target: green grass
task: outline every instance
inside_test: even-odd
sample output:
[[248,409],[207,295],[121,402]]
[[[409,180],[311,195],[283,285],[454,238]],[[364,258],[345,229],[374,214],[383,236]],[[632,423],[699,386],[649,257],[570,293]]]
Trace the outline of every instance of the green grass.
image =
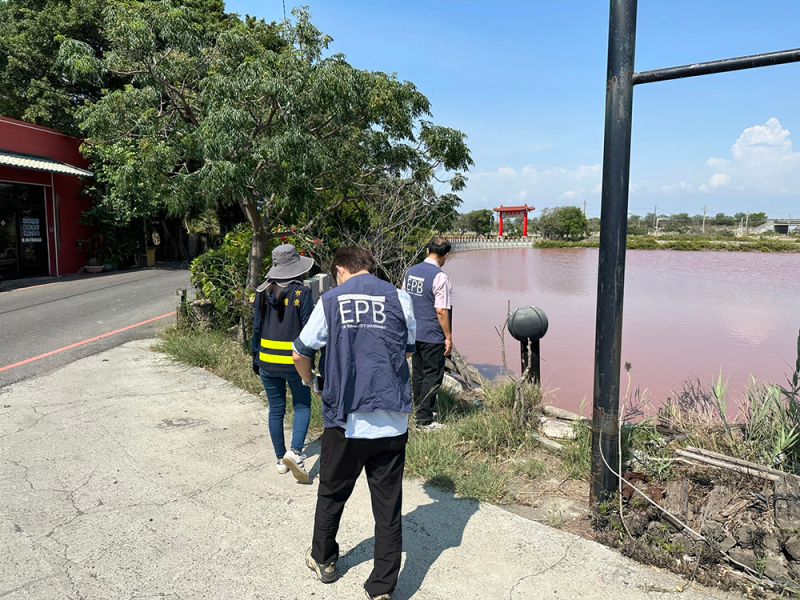
[[[518,409],[520,404],[513,384],[499,384],[485,389],[485,401],[482,407],[462,406],[448,393],[440,395],[439,404],[440,419],[449,426],[444,430],[432,432],[418,432],[412,429],[407,450],[406,471],[408,475],[432,482],[447,482],[447,488],[462,496],[491,501],[500,501],[508,496],[510,483],[514,476],[536,479],[545,471],[545,464],[529,455],[537,446],[531,434],[536,426],[519,420],[515,415],[515,405]],[[537,386],[525,386],[522,390],[523,406],[528,402],[530,408],[540,406],[541,395]]]
[[588,479],[590,474],[591,466],[591,431],[588,421],[577,421],[575,425],[576,438],[565,443],[565,451],[563,457],[563,465],[565,472],[570,478],[577,479]]

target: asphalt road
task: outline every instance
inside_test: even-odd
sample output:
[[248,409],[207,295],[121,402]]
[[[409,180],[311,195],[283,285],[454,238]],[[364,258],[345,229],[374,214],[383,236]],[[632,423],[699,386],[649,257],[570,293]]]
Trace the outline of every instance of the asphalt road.
[[[86,276],[0,292],[0,387],[36,375],[40,375],[79,359],[132,340],[153,337],[156,331],[175,322],[174,316],[169,316],[141,325],[137,324],[174,312],[177,303],[176,288],[190,288],[188,271],[184,269],[156,268],[148,270],[118,272],[95,276]],[[134,325],[139,326],[18,366],[12,365]]]

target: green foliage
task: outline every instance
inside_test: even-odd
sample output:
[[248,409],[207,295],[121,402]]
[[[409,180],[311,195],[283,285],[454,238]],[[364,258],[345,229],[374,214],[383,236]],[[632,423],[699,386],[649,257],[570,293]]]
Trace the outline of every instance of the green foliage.
[[9,0],[0,4],[0,114],[52,127],[73,135],[78,132],[75,111],[85,98],[99,98],[102,81],[98,80],[91,83],[72,84],[64,80],[58,55],[62,38],[79,38],[99,52],[105,42],[100,26],[104,2],[100,0]]
[[[191,10],[164,2],[112,2],[102,16],[109,49],[102,56],[77,43],[65,47],[65,62],[128,77],[130,83],[88,104],[81,114],[87,151],[94,161],[97,179],[109,189],[105,201],[130,218],[164,208],[177,215],[193,217],[214,206],[237,205],[253,230],[247,285],[252,289],[260,282],[263,260],[273,230],[299,223],[306,234],[332,228],[346,242],[369,242],[364,229],[343,235],[337,224],[326,223],[344,209],[368,214],[368,221],[391,222],[397,208],[429,229],[452,218],[465,180],[462,172],[472,164],[463,132],[429,122],[430,103],[411,83],[398,80],[395,76],[353,68],[341,54],[325,56],[330,38],[314,27],[306,10],[294,10],[294,20],[269,24],[256,19],[229,19],[213,30],[193,22]],[[385,256],[405,255],[411,242],[403,235],[383,235],[394,251]],[[441,195],[433,186],[438,180],[450,186],[449,192]]]
[[[129,75],[98,68],[110,43],[103,13],[113,5],[140,4],[145,8],[161,3],[150,1],[140,3],[118,0],[8,0],[0,3],[0,90],[0,114],[55,128],[71,135],[79,135],[77,111],[86,101],[94,102],[110,90],[119,89],[131,80]],[[192,22],[201,30],[217,28],[225,19],[223,0],[177,0],[165,4],[183,7]]]
[[544,470],[544,465],[529,454],[536,448],[536,443],[530,434],[535,426],[518,418],[520,395],[525,403],[538,410],[541,405],[541,393],[538,386],[519,386],[512,381],[486,387],[484,391],[485,401],[482,408],[460,405],[456,399],[447,395],[439,399],[439,409],[448,428],[439,432],[412,432],[407,451],[407,471],[410,475],[427,479],[431,481],[450,480],[459,494],[485,500],[500,500],[508,494],[511,475],[504,464],[512,457],[521,457],[512,467],[515,474],[533,479],[539,477]]
[[455,492],[462,496],[487,501],[500,500],[507,495],[510,478],[495,462],[465,457],[464,450],[459,445],[459,440],[455,431],[447,430],[437,433],[422,433],[412,432],[406,451],[406,474],[412,477],[420,478],[436,485],[446,484],[446,489]]
[[478,235],[487,235],[492,232],[494,221],[493,211],[486,209],[480,209],[459,215],[457,223],[457,227],[463,232],[472,232]]
[[656,238],[649,236],[629,236],[627,239],[627,248],[629,249],[648,250],[659,249],[660,246]]
[[529,458],[515,465],[515,471],[519,474],[531,480],[539,479],[547,470],[546,464],[541,460],[534,458]]
[[645,235],[649,233],[650,227],[652,220],[647,220],[647,217],[643,218],[637,215],[631,215],[628,219],[627,227],[629,236]]
[[220,326],[231,325],[236,322],[237,317],[249,315],[249,298],[246,293],[247,268],[253,233],[250,228],[239,228],[227,234],[219,248],[210,250],[195,259],[191,265],[191,283],[196,288],[198,297],[209,301],[213,308],[212,316],[215,323]]
[[713,224],[719,226],[728,226],[732,227],[738,224],[738,221],[735,217],[727,215],[723,213],[719,213],[711,220]]
[[539,218],[539,227],[541,234],[545,239],[568,240],[578,240],[588,236],[589,232],[587,219],[580,208],[573,206],[566,206],[552,209],[545,209]]
[[541,239],[537,240],[533,243],[533,247],[540,249],[573,248],[595,248],[599,247],[599,239],[596,238],[578,241],[553,240]]
[[126,267],[133,263],[137,252],[141,249],[142,241],[142,222],[121,222],[108,206],[102,203],[94,205],[84,212],[82,219],[91,228],[94,233],[87,249],[90,259],[95,258],[102,264],[110,264],[115,268]]
[[574,426],[576,437],[565,444],[564,461],[564,468],[567,475],[572,478],[577,479],[588,479],[591,469],[591,450],[592,436],[588,421],[581,420],[576,422]]
[[752,378],[744,397],[738,406],[738,418],[732,418],[729,414],[727,387],[721,376],[710,388],[696,380],[685,382],[683,391],[663,407],[659,414],[659,419],[675,431],[686,435],[686,444],[724,453],[791,473],[800,474],[800,337],[798,337],[797,360],[794,371],[786,387],[767,384]]

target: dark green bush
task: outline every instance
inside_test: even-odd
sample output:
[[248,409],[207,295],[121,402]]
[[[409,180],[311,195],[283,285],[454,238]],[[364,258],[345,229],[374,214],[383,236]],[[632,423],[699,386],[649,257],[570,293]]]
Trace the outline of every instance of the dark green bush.
[[645,250],[658,249],[659,247],[658,241],[654,237],[648,236],[629,236],[627,240],[627,249],[640,249]]
[[219,248],[209,250],[191,263],[191,281],[197,292],[197,298],[210,301],[212,308],[211,317],[215,326],[228,326],[236,323],[241,316],[249,315],[250,298],[246,294],[248,260],[253,234],[249,227],[240,227],[228,233]]

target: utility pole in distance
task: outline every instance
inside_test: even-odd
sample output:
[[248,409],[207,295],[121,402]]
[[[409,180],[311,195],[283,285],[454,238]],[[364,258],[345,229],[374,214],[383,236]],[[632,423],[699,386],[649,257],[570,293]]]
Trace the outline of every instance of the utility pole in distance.
[[707,212],[707,206],[704,206],[703,209],[702,234],[703,233],[704,235],[705,231],[705,227]]

